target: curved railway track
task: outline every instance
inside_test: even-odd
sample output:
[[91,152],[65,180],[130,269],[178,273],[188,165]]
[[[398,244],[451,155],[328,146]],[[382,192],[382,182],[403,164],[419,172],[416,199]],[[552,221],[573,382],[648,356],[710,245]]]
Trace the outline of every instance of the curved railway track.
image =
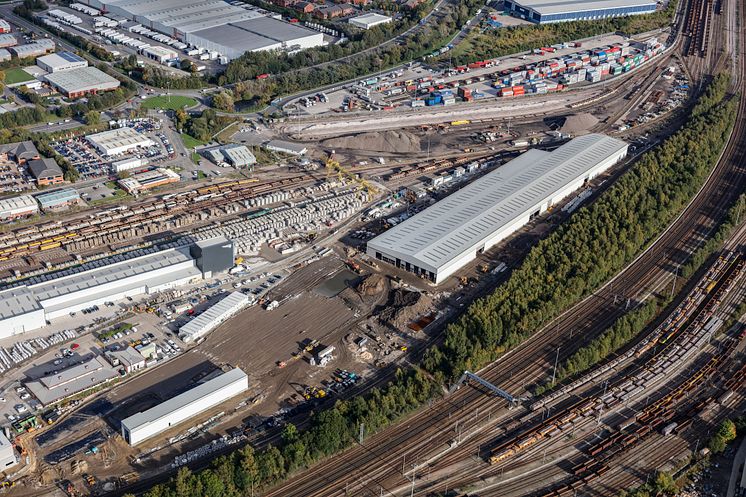
[[[572,354],[579,345],[568,338],[574,335],[589,340],[598,335],[626,311],[613,303],[616,295],[636,299],[671,283],[674,276],[671,269],[683,264],[715,226],[744,187],[746,173],[744,169],[746,149],[739,145],[746,142],[744,101],[741,100],[737,122],[722,157],[697,195],[663,235],[646,251],[609,283],[548,325],[540,332],[497,362],[480,372],[481,376],[515,394],[524,386],[545,377],[553,362],[558,348],[560,360]],[[496,420],[508,412],[495,406],[495,400],[471,389],[463,389],[450,398],[434,404],[426,410],[373,437],[361,446],[354,446],[342,455],[324,461],[269,492],[267,496],[300,497],[341,496],[350,490],[362,495],[394,495],[387,489],[407,484],[405,459],[416,461],[419,455],[447,445],[459,432],[478,411],[490,413]],[[478,444],[468,440],[454,451],[462,458],[478,451]],[[739,72],[736,89],[742,89],[742,79]]]

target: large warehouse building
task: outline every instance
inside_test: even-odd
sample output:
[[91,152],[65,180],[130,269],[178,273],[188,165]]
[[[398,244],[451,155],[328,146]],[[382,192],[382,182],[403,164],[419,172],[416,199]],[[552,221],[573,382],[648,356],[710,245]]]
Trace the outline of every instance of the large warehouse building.
[[426,278],[438,284],[483,252],[507,237],[583,185],[587,181],[608,169],[626,156],[628,146],[625,142],[599,134],[591,134],[574,139],[551,152],[533,149],[480,178],[428,208],[369,241],[367,245],[368,255]]
[[541,0],[505,0],[505,10],[510,11],[513,15],[539,24],[583,20],[590,20],[650,13],[656,11],[656,0],[557,0],[553,1]]
[[222,0],[85,0],[90,5],[101,10],[131,19],[150,29],[163,33],[190,45],[234,59],[248,51],[269,50],[275,49],[292,50],[314,47],[323,45],[323,34],[294,24],[268,17],[266,13],[248,5],[236,6]]
[[[26,284],[0,291],[0,339],[46,326],[46,321],[89,307],[140,295],[157,293],[217,273],[227,271],[233,264],[232,258],[229,264],[222,258],[216,261],[211,255],[228,249],[212,249],[213,242],[223,248],[226,244],[225,237],[200,242],[205,246],[202,258],[198,259],[191,255],[191,247],[174,248],[108,264],[97,263],[90,269],[77,272],[68,269],[55,277],[33,277]],[[232,243],[228,242],[232,251]]]
[[85,67],[71,68],[66,70],[50,73],[45,76],[46,81],[58,91],[69,98],[77,98],[101,92],[114,90],[120,86],[120,82],[116,79],[95,67]]
[[102,155],[111,156],[122,154],[141,148],[147,148],[155,145],[155,142],[146,136],[129,127],[122,127],[86,136],[86,140],[99,151]]
[[121,434],[130,445],[137,445],[150,438],[164,432],[237,395],[248,390],[248,377],[241,369],[236,368],[149,409],[126,418],[121,421]]

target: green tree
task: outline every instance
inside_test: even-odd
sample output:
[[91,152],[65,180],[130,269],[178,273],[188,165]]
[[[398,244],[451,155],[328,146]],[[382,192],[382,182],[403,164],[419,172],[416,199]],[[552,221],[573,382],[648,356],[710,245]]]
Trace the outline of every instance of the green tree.
[[232,112],[235,110],[234,103],[234,97],[232,92],[228,91],[223,91],[213,96],[213,106],[219,110],[228,112]]
[[100,123],[100,113],[97,111],[92,110],[87,112],[86,112],[84,116],[85,123],[89,125],[96,125]]

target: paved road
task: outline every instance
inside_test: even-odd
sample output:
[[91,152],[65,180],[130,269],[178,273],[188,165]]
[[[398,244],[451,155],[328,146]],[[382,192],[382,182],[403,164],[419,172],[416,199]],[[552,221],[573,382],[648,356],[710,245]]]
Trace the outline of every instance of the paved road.
[[746,461],[746,438],[744,438],[741,443],[739,448],[734,457],[726,497],[734,497],[736,489],[740,483],[742,475],[742,471],[739,471],[741,467]]

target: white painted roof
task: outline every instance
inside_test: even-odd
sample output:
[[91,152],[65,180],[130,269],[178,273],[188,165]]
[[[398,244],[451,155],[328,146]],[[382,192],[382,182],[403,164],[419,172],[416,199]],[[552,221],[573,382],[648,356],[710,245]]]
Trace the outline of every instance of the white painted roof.
[[199,385],[185,392],[155,406],[145,411],[140,412],[122,420],[121,424],[131,432],[142,426],[158,420],[174,412],[192,404],[199,402],[202,398],[211,393],[220,390],[237,381],[248,378],[246,374],[240,368],[236,368],[217,377]]
[[440,268],[486,238],[497,232],[527,212],[536,208],[537,204],[565,186],[585,174],[607,158],[627,147],[625,142],[599,134],[590,134],[574,139],[551,152],[533,149],[471,183],[437,203],[369,241],[368,247],[389,255],[399,253],[422,262],[422,268]]

